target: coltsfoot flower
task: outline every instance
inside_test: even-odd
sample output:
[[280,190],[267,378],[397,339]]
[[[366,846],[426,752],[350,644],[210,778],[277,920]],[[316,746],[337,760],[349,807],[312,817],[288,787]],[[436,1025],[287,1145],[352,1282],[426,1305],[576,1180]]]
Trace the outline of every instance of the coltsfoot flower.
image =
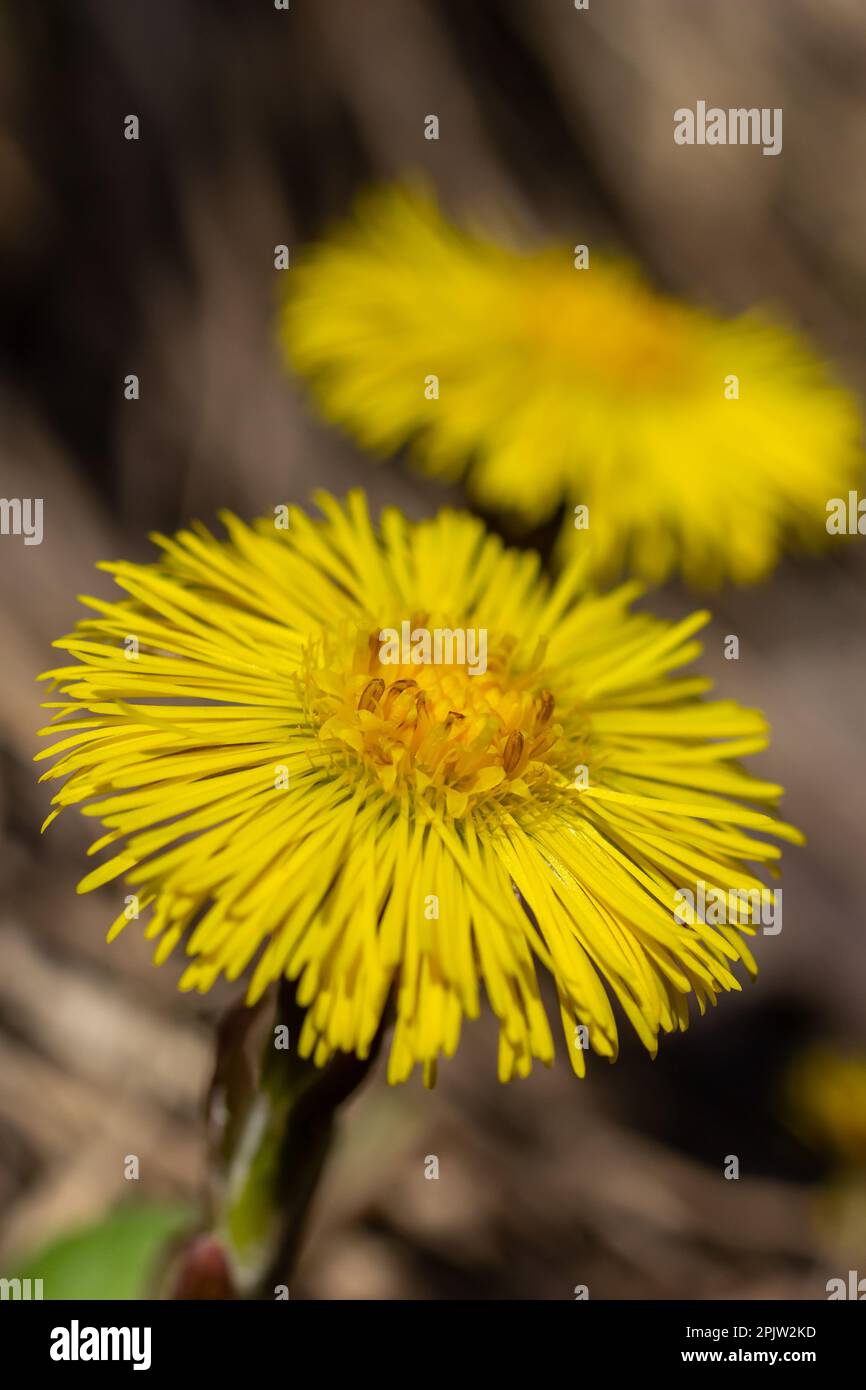
[[[797,842],[800,834],[769,812],[781,789],[751,776],[735,761],[766,746],[762,715],[730,701],[705,702],[706,679],[671,674],[695,658],[704,612],[673,624],[630,611],[638,583],[598,597],[572,563],[554,583],[541,575],[538,555],[506,548],[476,517],[449,511],[414,525],[389,508],[375,530],[360,493],[343,503],[320,495],[321,521],[291,508],[286,529],[222,516],[229,538],[219,540],[201,525],[157,541],[159,562],[105,564],[126,596],[116,603],[84,598],[94,615],[57,644],[76,661],[46,674],[63,697],[52,701],[50,779],[63,779],[49,817],[74,804],[105,828],[90,852],[111,854],[78,885],[82,893],[125,878],[125,900],[108,938],[125,926],[133,897],[161,962],[182,943],[189,958],[181,986],[206,992],[216,979],[250,972],[249,1001],[282,975],[294,981],[306,1016],[299,1048],[321,1065],[338,1049],[367,1055],[392,996],[396,1021],[388,1077],[402,1082],[418,1062],[431,1082],[438,1057],[455,1053],[463,1020],[480,1014],[482,988],[500,1024],[499,1075],[504,1080],[554,1058],[554,1043],[536,971],[539,963],[554,981],[572,1065],[582,1075],[586,1045],[611,1061],[617,1054],[616,1002],[653,1055],[659,1032],[686,1028],[690,995],[702,1011],[722,991],[739,989],[735,967],[755,968],[744,939],[755,923],[714,926],[675,920],[675,892],[698,884],[760,890],[755,867],[773,868],[781,850],[766,835]],[[485,657],[471,665],[457,638],[471,629]],[[422,642],[423,633],[447,634],[448,645]]]
[[522,254],[447,222],[432,197],[400,186],[363,197],[352,220],[310,251],[292,272],[279,331],[287,362],[310,381],[321,411],[372,450],[386,455],[405,445],[427,471],[453,479],[467,473],[472,496],[491,509],[509,513],[518,525],[535,526],[565,507],[559,557],[577,547],[586,554],[594,577],[608,579],[628,570],[656,583],[678,570],[695,586],[756,582],[773,569],[783,549],[810,551],[827,544],[826,503],[853,487],[862,470],[859,415],[853,401],[800,337],[753,312],[727,320],[654,291],[634,267],[592,251],[588,268],[577,269],[569,246]]

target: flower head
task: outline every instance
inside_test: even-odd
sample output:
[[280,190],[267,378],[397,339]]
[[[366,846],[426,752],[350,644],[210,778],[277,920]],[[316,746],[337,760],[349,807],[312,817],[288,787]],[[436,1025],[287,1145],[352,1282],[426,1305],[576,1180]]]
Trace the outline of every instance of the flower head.
[[[796,841],[799,833],[749,803],[772,806],[781,789],[751,777],[735,760],[766,745],[763,717],[730,701],[704,702],[707,680],[670,674],[695,658],[704,612],[672,624],[629,611],[636,583],[604,596],[589,593],[575,564],[551,584],[533,553],[506,549],[476,518],[452,511],[413,525],[391,508],[375,530],[360,493],[343,503],[320,496],[321,522],[291,508],[285,530],[224,515],[225,541],[199,525],[158,542],[157,564],[105,564],[126,596],[119,603],[83,600],[96,613],[58,643],[76,662],[45,674],[57,686],[49,778],[63,779],[50,818],[72,804],[105,827],[91,852],[112,851],[78,886],[84,892],[124,876],[143,912],[160,962],[182,941],[190,959],[181,986],[206,991],[220,974],[234,980],[250,968],[250,1001],[283,974],[296,982],[306,1014],[300,1048],[321,1064],[337,1049],[367,1054],[392,996],[396,1022],[388,1076],[397,1082],[420,1062],[431,1080],[438,1057],[456,1049],[463,1019],[478,1016],[482,986],[500,1023],[499,1076],[528,1073],[533,1058],[551,1062],[554,1046],[535,966],[553,976],[573,1067],[583,1074],[585,1044],[612,1060],[618,1049],[613,997],[653,1054],[659,1032],[686,1027],[690,994],[701,1008],[738,984],[733,967],[754,965],[743,937],[756,929],[747,913],[734,924],[678,920],[677,889],[761,890],[753,866],[773,866],[781,851],[765,835]],[[126,906],[108,933],[113,938],[130,916]]]
[[596,577],[609,578],[626,568],[655,583],[677,569],[695,585],[757,581],[772,569],[784,547],[816,549],[827,542],[826,501],[854,486],[861,467],[858,409],[801,339],[753,313],[726,320],[658,293],[629,265],[592,252],[588,268],[576,269],[573,251],[566,246],[524,255],[448,223],[431,197],[400,187],[363,198],[355,219],[310,252],[292,275],[280,332],[288,363],[310,379],[321,410],[373,450],[387,454],[408,443],[415,458],[430,472],[453,478],[467,472],[472,493],[483,505],[510,513],[519,524],[534,527],[566,504],[560,553],[580,548]]

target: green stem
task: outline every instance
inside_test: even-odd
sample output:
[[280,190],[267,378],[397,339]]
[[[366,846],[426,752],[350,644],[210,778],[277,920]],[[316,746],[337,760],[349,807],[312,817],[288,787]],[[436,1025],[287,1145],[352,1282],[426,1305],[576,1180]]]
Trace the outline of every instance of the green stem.
[[[339,1053],[322,1069],[297,1055],[295,1047],[304,1015],[292,998],[292,988],[285,982],[255,1010],[242,1006],[229,1012],[220,1029],[217,1065],[208,1105],[212,1153],[212,1231],[224,1250],[232,1283],[241,1298],[274,1298],[288,1281],[298,1250],[305,1220],[333,1140],[336,1110],[368,1074],[379,1043],[366,1060]],[[282,1049],[276,1044],[287,1036],[290,1046]]]

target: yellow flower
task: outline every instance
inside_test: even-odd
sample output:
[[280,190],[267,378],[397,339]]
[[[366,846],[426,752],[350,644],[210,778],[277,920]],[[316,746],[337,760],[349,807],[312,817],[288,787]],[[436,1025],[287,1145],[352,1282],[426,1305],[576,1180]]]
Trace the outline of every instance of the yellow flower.
[[[703,881],[725,890],[761,888],[748,865],[772,866],[781,853],[765,834],[799,842],[799,832],[742,802],[773,804],[781,789],[752,778],[734,760],[765,747],[767,726],[758,712],[701,698],[709,682],[670,674],[696,656],[702,612],[673,625],[630,610],[635,582],[603,597],[586,591],[577,565],[552,582],[541,576],[538,555],[505,548],[475,517],[449,511],[414,525],[390,508],[374,530],[361,494],[342,503],[320,495],[321,522],[295,509],[251,529],[226,513],[227,541],[199,526],[156,541],[163,552],[158,564],[104,564],[128,597],[115,603],[83,599],[97,613],[58,643],[77,663],[45,674],[63,693],[54,707],[51,778],[65,778],[49,818],[75,803],[106,829],[91,851],[113,848],[113,856],[78,885],[85,892],[123,876],[145,912],[159,962],[182,940],[190,958],[181,986],[206,991],[220,974],[234,980],[251,966],[250,1002],[282,974],[295,981],[306,1016],[299,1049],[322,1064],[337,1049],[367,1054],[392,995],[396,1021],[388,1078],[403,1081],[418,1062],[431,1082],[438,1056],[455,1052],[463,1018],[478,1016],[482,984],[500,1026],[499,1075],[505,1080],[553,1057],[554,1045],[536,974],[536,961],[554,978],[573,1067],[584,1073],[584,1042],[611,1060],[618,1050],[612,995],[652,1054],[660,1031],[686,1028],[690,993],[702,1009],[722,991],[741,988],[731,967],[754,964],[743,939],[755,926],[684,924],[674,918],[674,893]],[[127,922],[128,904],[108,932],[111,939]]]
[[787,1106],[793,1129],[808,1143],[817,1149],[828,1152],[846,1166],[866,1168],[866,1056],[841,1052],[827,1046],[815,1046],[801,1055],[791,1069],[787,1081]]
[[432,473],[455,479],[467,470],[472,494],[483,506],[508,512],[518,524],[534,527],[566,504],[559,553],[580,548],[598,579],[628,569],[655,583],[678,569],[691,584],[752,583],[770,572],[783,548],[814,550],[827,543],[827,501],[854,486],[861,466],[858,409],[801,339],[753,313],[726,320],[653,291],[633,267],[591,251],[589,269],[576,269],[568,246],[524,255],[447,223],[432,198],[399,186],[369,195],[358,206],[357,215],[293,270],[279,332],[288,363],[309,379],[324,415],[351,431],[370,450],[387,454],[408,443],[413,457]]

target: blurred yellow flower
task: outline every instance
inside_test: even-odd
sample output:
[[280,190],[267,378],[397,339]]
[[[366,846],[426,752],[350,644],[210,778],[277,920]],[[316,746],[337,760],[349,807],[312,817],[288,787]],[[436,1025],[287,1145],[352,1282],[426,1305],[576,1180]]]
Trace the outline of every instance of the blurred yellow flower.
[[287,363],[309,379],[324,416],[348,429],[369,449],[387,455],[405,444],[426,470],[453,479],[467,472],[473,498],[527,528],[544,521],[565,505],[559,556],[579,547],[596,578],[611,578],[626,569],[655,582],[678,570],[695,586],[755,582],[771,571],[783,549],[816,550],[827,543],[826,502],[854,485],[861,467],[859,412],[801,338],[753,313],[727,320],[655,292],[632,266],[591,252],[588,269],[567,246],[524,255],[450,224],[429,195],[400,186],[362,197],[353,219],[307,253],[292,274],[279,329]]
[[846,1053],[827,1046],[815,1046],[800,1056],[791,1068],[787,1084],[787,1105],[792,1127],[803,1140],[819,1151],[827,1153],[844,1166],[866,1169],[866,1056]]
[[250,1002],[281,975],[296,981],[306,1014],[299,1050],[322,1064],[338,1049],[367,1055],[391,995],[397,1016],[388,1078],[401,1082],[418,1062],[431,1082],[438,1057],[456,1051],[463,1018],[478,1016],[482,984],[500,1025],[499,1076],[504,1080],[553,1058],[554,1045],[536,973],[538,961],[554,978],[572,1066],[583,1075],[585,1045],[613,1060],[618,1050],[612,995],[652,1054],[660,1031],[686,1028],[690,994],[702,1009],[722,991],[740,988],[732,966],[755,967],[742,935],[755,933],[754,916],[714,925],[674,917],[675,890],[705,884],[752,891],[762,887],[749,865],[774,866],[781,852],[766,836],[799,842],[799,832],[747,803],[773,805],[781,788],[752,778],[735,760],[766,746],[762,715],[729,701],[704,702],[708,680],[670,675],[696,656],[703,612],[673,624],[630,612],[635,582],[601,598],[588,591],[574,563],[553,583],[541,575],[538,555],[508,549],[469,514],[449,512],[413,525],[391,508],[374,529],[360,493],[341,503],[321,494],[322,522],[293,508],[251,529],[226,513],[227,541],[198,525],[158,542],[159,562],[104,564],[126,595],[121,601],[82,600],[96,612],[56,645],[76,660],[45,674],[62,695],[51,702],[49,779],[64,779],[48,820],[74,804],[106,829],[90,851],[114,850],[78,887],[83,893],[124,876],[131,892],[108,935],[113,938],[139,908],[160,962],[181,942],[190,958],[181,986],[206,991],[221,974],[233,980],[251,967]]

